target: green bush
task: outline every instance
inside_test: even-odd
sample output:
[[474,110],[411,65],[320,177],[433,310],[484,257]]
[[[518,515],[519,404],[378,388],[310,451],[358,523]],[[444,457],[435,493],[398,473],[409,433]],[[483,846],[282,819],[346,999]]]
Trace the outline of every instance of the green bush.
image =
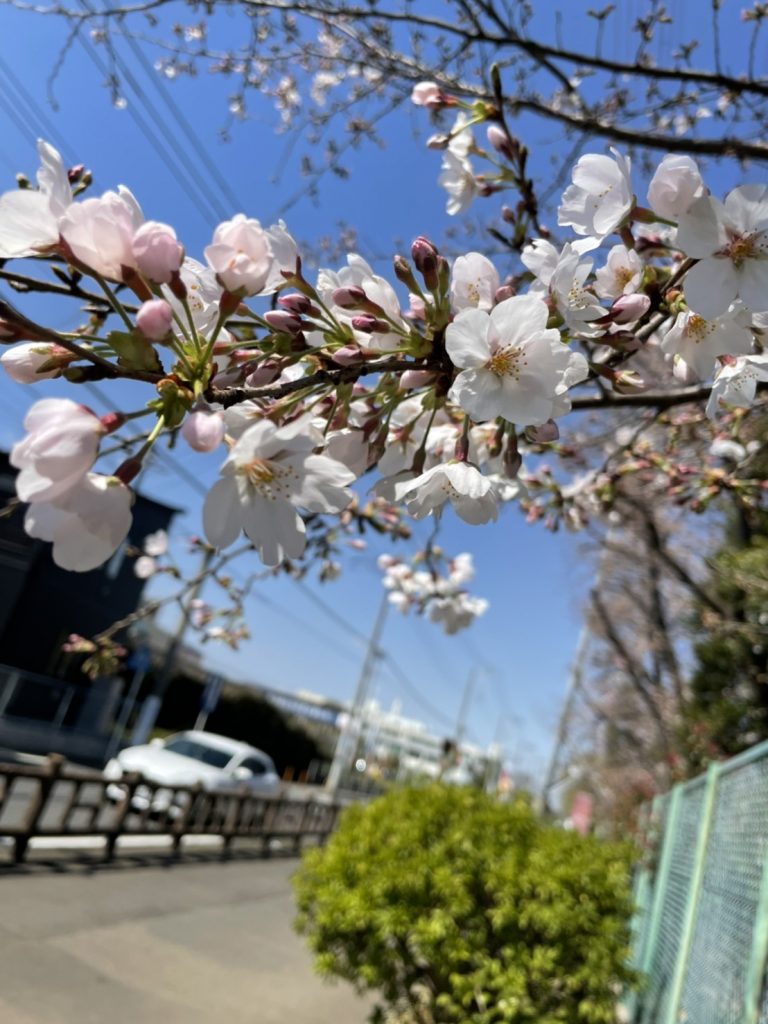
[[297,929],[308,937],[319,972],[351,981],[359,991],[377,991],[381,1000],[369,1020],[419,1024],[603,1024],[616,1021],[616,992],[633,979],[628,968],[629,860],[627,849],[539,823],[525,801],[502,805],[475,790],[437,786],[393,791],[365,806],[349,807],[326,847],[309,851],[294,881],[299,911]]

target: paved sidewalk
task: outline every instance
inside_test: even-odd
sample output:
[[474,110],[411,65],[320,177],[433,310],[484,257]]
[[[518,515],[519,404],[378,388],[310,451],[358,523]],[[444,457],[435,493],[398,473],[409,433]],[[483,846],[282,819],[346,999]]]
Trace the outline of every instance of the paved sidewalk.
[[223,862],[183,862],[172,867],[155,864],[139,867],[127,860],[105,869],[59,860],[53,868],[33,863],[22,873],[11,871],[0,874],[0,1021],[4,1024],[364,1024],[370,1006],[345,985],[324,983],[313,974],[309,955],[290,926],[294,914],[288,878],[299,862],[293,859],[261,860],[248,858]]

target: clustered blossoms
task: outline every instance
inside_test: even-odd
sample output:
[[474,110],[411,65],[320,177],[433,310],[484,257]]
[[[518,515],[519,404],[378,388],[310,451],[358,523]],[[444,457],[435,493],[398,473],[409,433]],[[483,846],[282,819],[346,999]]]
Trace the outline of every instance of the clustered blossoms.
[[[456,106],[459,114],[449,133],[429,140],[443,154],[440,181],[449,194],[448,213],[458,213],[476,197],[514,187],[524,196],[517,210],[505,213],[522,266],[508,279],[484,254],[470,251],[450,262],[423,236],[412,244],[411,257],[395,256],[393,283],[352,252],[340,269],[322,268],[312,281],[283,222],[267,228],[240,212],[216,227],[201,264],[187,255],[172,226],[145,219],[136,198],[122,186],[99,197],[81,198],[87,181],[80,168],[68,173],[57,151],[41,141],[37,185],[0,196],[0,259],[48,258],[76,296],[88,296],[90,316],[75,332],[53,331],[1,303],[0,341],[9,345],[1,360],[8,375],[24,384],[58,377],[72,383],[127,378],[147,387],[145,407],[100,417],[71,399],[45,398],[33,405],[11,457],[30,535],[52,542],[56,562],[82,572],[108,559],[131,529],[131,485],[153,445],[179,434],[192,451],[219,460],[219,475],[204,501],[203,528],[212,549],[229,549],[243,534],[268,568],[291,563],[306,551],[308,525],[323,515],[345,515],[365,501],[404,508],[416,520],[451,508],[470,525],[494,521],[505,503],[517,500],[537,519],[536,493],[566,494],[544,469],[522,470],[522,455],[536,461],[547,448],[573,456],[577,448],[560,442],[559,420],[578,407],[607,407],[646,387],[632,359],[636,353],[656,351],[666,370],[666,397],[697,384],[711,419],[749,407],[768,376],[763,339],[768,322],[768,187],[741,185],[720,202],[709,194],[693,159],[665,156],[649,183],[646,208],[637,205],[630,161],[618,151],[579,157],[556,219],[571,234],[558,245],[541,229],[526,167],[527,151],[510,135],[498,110],[449,96],[433,83],[420,83],[412,98],[433,113]],[[397,601],[426,605],[451,628],[480,612],[460,589],[462,569],[452,568],[442,584],[427,568],[409,576],[397,563],[410,588],[391,586]],[[149,423],[125,460],[109,473],[95,471],[103,437],[145,417]],[[476,143],[472,129],[487,121],[487,152]],[[493,173],[477,174],[470,158],[491,161]],[[136,568],[150,575],[154,555],[147,549]],[[387,530],[387,515],[377,513],[376,529]],[[584,474],[593,492],[602,475]]]
[[[446,634],[452,635],[469,625],[488,609],[488,601],[467,593],[466,586],[475,576],[471,554],[463,553],[446,560],[439,549],[433,549],[418,556],[410,563],[388,555],[381,555],[377,561],[383,572],[383,585],[389,592],[387,600],[403,614],[413,608],[419,613],[426,613],[431,621],[439,624]],[[439,571],[445,561],[445,575]]]

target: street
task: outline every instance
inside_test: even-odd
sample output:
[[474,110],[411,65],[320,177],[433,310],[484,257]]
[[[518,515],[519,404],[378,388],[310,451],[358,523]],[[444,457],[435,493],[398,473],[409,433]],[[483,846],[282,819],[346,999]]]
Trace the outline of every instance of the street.
[[292,929],[294,913],[289,878],[299,863],[295,858],[263,860],[247,855],[223,863],[208,854],[169,867],[160,859],[122,859],[107,868],[59,857],[54,866],[33,861],[25,870],[0,873],[0,1021],[4,1024],[220,1024],[364,1024],[370,1006],[346,985],[326,983],[313,974],[310,955]]

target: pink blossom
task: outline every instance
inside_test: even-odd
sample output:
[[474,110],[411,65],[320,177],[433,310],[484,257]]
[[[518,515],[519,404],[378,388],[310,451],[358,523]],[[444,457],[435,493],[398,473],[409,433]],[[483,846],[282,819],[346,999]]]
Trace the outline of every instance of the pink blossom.
[[424,81],[416,84],[412,89],[411,98],[412,102],[416,105],[423,106],[429,109],[438,109],[445,105],[445,95],[437,84],[431,81]]
[[222,443],[225,433],[225,425],[223,415],[219,412],[211,412],[199,410],[190,413],[186,418],[181,429],[182,436],[192,449],[199,452],[211,452]]
[[297,253],[296,245],[281,221],[265,230],[257,219],[246,218],[244,214],[237,214],[234,218],[219,225],[215,230],[212,244],[205,248],[205,256],[223,288],[236,295],[249,296],[277,291],[285,282],[281,271],[295,272]]
[[30,409],[24,421],[27,436],[11,448],[10,463],[20,471],[16,480],[17,494],[23,502],[46,502],[58,499],[82,480],[95,461],[101,436],[105,433],[105,428],[97,416],[86,408],[68,399],[47,398],[36,402]]
[[24,529],[30,536],[53,543],[53,560],[59,567],[70,571],[83,572],[91,570],[106,562],[125,539],[132,523],[131,505],[133,498],[131,491],[116,478],[88,472],[67,492],[58,496],[55,501],[40,501],[31,505],[25,516]]
[[125,270],[136,269],[136,259],[133,252],[133,235],[141,223],[141,212],[134,198],[126,189],[119,194],[110,191],[98,198],[88,199],[70,206],[60,222],[60,232],[74,258],[91,270],[111,280],[122,281],[125,276]]
[[133,236],[132,249],[136,264],[140,272],[151,281],[158,284],[169,283],[180,270],[184,257],[183,247],[177,241],[173,227],[154,221],[146,221]]
[[169,303],[162,299],[153,299],[143,303],[136,314],[136,325],[145,337],[153,341],[161,341],[167,337],[171,329],[173,321],[173,312]]

